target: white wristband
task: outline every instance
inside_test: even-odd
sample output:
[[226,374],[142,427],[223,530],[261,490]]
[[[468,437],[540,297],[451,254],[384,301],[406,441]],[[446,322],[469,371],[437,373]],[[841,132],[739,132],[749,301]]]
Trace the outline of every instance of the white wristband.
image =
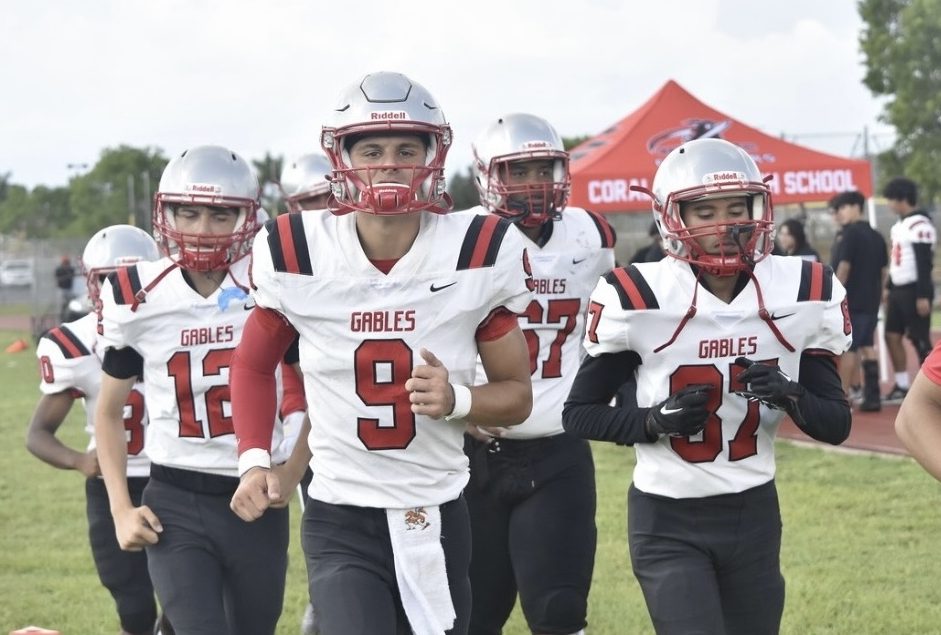
[[243,476],[247,471],[255,467],[260,467],[264,469],[270,469],[271,465],[271,458],[269,452],[261,448],[250,448],[241,454],[238,458],[238,469],[239,477]]
[[452,390],[454,394],[454,406],[450,414],[446,415],[444,418],[447,422],[456,419],[462,419],[468,415],[471,409],[471,405],[472,397],[470,389],[466,386],[458,384],[451,384]]

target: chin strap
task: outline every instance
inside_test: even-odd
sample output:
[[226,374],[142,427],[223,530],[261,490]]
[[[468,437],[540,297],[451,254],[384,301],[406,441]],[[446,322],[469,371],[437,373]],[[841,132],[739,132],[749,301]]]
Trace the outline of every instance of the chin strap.
[[[795,352],[795,348],[785,337],[775,324],[764,304],[762,291],[758,279],[754,274],[753,267],[749,267],[744,270],[749,276],[755,287],[758,304],[758,315],[765,323],[780,343],[790,352]],[[668,341],[656,348],[653,352],[658,353],[675,342],[685,325],[696,315],[698,291],[702,274],[702,269],[698,269],[696,277],[693,296],[689,307],[684,317],[682,318],[672,336]]]
[[691,303],[685,315],[679,323],[672,336],[668,341],[656,348],[653,352],[658,353],[672,344],[677,338],[689,320],[695,316],[697,311],[696,305],[702,272],[700,269],[697,273],[694,285],[694,291]]

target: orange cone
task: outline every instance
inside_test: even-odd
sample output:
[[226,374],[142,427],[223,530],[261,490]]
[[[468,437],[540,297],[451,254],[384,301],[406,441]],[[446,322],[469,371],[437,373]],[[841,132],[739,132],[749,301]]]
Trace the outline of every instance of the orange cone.
[[26,341],[22,339],[18,339],[5,348],[5,353],[14,353],[21,352],[28,349],[29,345]]

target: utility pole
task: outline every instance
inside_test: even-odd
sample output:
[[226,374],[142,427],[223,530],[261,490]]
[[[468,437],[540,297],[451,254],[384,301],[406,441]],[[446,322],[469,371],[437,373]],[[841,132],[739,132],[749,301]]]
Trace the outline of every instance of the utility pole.
[[128,203],[128,225],[135,226],[137,225],[136,218],[136,202],[134,182],[134,174],[127,174],[127,181]]
[[143,190],[143,212],[141,225],[148,233],[152,231],[151,208],[152,205],[150,179],[149,171],[144,170],[141,175]]

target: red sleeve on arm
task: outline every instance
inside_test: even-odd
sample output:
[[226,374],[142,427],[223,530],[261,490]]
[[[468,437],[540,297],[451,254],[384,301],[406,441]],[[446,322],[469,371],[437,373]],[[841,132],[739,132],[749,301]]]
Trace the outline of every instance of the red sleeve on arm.
[[233,425],[237,440],[239,456],[249,448],[260,448],[270,452],[271,440],[277,406],[275,370],[297,334],[294,328],[276,311],[257,306],[250,314],[244,326],[242,337],[233,354],[230,366],[230,387]]
[[282,379],[283,393],[280,412],[282,419],[292,412],[306,411],[306,401],[303,382],[301,377],[293,366],[286,363],[282,365]]
[[493,310],[481,323],[478,327],[476,333],[476,341],[494,341],[504,336],[518,326],[518,316],[506,308],[502,306]]
[[935,384],[941,385],[941,340],[939,342],[925,360],[921,368],[922,373]]

